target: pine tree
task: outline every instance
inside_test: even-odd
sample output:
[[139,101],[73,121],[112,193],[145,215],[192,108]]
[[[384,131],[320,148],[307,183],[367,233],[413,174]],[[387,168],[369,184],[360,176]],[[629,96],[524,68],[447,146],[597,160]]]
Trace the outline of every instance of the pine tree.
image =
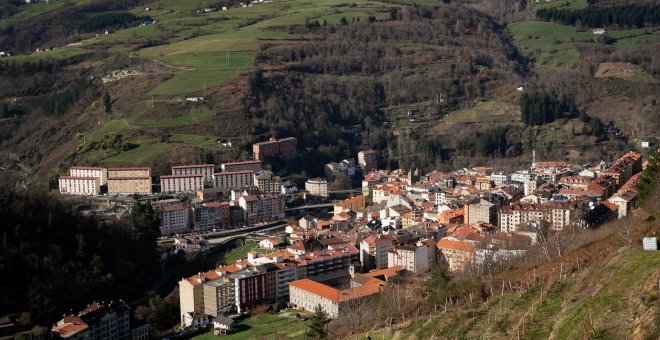
[[109,114],[112,110],[112,102],[111,97],[107,91],[104,95],[103,99],[103,103],[105,108],[105,112]]
[[325,327],[329,320],[328,319],[327,314],[322,308],[320,304],[315,307],[314,312],[312,316],[309,321],[308,328],[309,326],[308,335],[310,336],[320,338],[324,338],[326,334],[326,330]]

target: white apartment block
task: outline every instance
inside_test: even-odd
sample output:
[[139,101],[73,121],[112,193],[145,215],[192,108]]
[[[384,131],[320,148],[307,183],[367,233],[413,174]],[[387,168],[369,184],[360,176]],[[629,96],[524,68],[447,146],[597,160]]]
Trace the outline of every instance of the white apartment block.
[[225,163],[221,164],[221,171],[224,172],[249,171],[253,171],[256,172],[261,170],[261,161],[243,161],[241,162],[237,162]]
[[84,195],[98,195],[100,192],[100,182],[99,178],[95,177],[81,177],[63,176],[59,178],[59,190],[61,194]]
[[100,185],[107,185],[108,171],[106,168],[94,167],[75,166],[70,168],[70,177],[94,177],[99,178]]
[[160,229],[162,235],[174,234],[189,230],[192,221],[191,208],[190,204],[175,204],[165,206],[160,209],[160,214],[161,220]]
[[322,178],[314,178],[312,179],[308,179],[305,183],[305,188],[309,193],[309,194],[313,196],[328,197],[328,183],[326,179]]
[[195,165],[173,166],[172,169],[172,175],[178,176],[187,175],[203,175],[204,182],[212,182],[213,178],[214,168],[214,164],[203,164],[201,165]]
[[178,193],[193,192],[199,190],[203,190],[204,186],[205,176],[201,174],[193,174],[189,175],[169,175],[160,177],[161,189],[161,193]]
[[431,263],[432,258],[429,254],[430,249],[428,245],[420,242],[416,244],[404,245],[391,250],[388,253],[388,267],[404,266],[407,270],[419,274],[429,271],[433,263]]
[[243,170],[239,171],[227,172],[213,173],[213,182],[214,188],[223,190],[227,191],[237,189],[254,186],[254,176],[253,178],[254,171],[248,170]]

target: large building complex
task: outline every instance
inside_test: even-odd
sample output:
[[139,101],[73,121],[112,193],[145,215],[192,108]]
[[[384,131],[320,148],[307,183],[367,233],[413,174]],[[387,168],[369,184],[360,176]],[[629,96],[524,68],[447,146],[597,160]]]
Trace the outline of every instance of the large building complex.
[[172,175],[160,176],[161,190],[162,193],[181,193],[192,192],[204,189],[205,175],[201,174],[189,174],[185,175]]
[[199,165],[192,165],[172,166],[172,175],[179,175],[177,176],[186,175],[203,175],[204,182],[211,183],[213,178],[214,168],[214,164],[203,164]]
[[291,158],[295,156],[297,147],[297,139],[293,137],[289,137],[278,140],[273,138],[266,142],[257,143],[253,144],[253,155],[255,160],[262,161],[267,157],[275,156],[285,158]]
[[235,162],[225,163],[221,164],[221,171],[224,172],[249,171],[257,172],[261,170],[262,162],[258,160],[248,161]]
[[213,184],[214,188],[223,191],[228,191],[250,187],[254,186],[254,171],[250,170],[242,170],[238,171],[213,173]]
[[97,195],[100,193],[100,189],[99,178],[95,177],[82,177],[62,176],[58,178],[59,186],[59,190],[61,194],[84,195]]
[[95,177],[99,179],[99,185],[107,185],[108,171],[106,168],[94,167],[75,166],[70,168],[70,177]]
[[242,196],[238,199],[238,205],[245,211],[245,219],[247,223],[252,224],[275,221],[284,218],[285,214],[285,196],[278,194],[254,194]]
[[132,167],[130,168],[112,168],[108,169],[108,193],[113,194],[121,194],[125,195],[136,194],[148,194],[152,192],[151,177],[151,169],[147,167]]
[[324,178],[314,178],[308,179],[305,183],[305,188],[309,193],[310,195],[315,196],[323,197],[328,198],[328,181]]

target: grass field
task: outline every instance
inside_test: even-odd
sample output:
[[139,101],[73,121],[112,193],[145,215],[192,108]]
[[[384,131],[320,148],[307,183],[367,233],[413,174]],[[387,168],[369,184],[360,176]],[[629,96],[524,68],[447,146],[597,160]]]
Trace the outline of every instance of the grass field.
[[[578,31],[575,27],[547,22],[533,21],[512,23],[506,27],[512,35],[516,46],[526,55],[532,58],[536,64],[551,67],[571,68],[579,58],[579,54],[576,48],[576,43],[582,43],[593,42],[599,39],[599,35],[594,35],[591,30]],[[631,47],[643,43],[653,41],[660,41],[660,33],[656,30],[631,29],[627,30],[608,30],[606,33],[608,37],[615,39],[614,45]]]
[[554,0],[547,2],[544,0],[538,0],[542,1],[537,4],[534,4],[534,8],[537,9],[545,8],[548,9],[552,8],[565,9],[580,9],[585,8],[589,5],[586,0]]
[[[240,322],[238,329],[236,332],[220,338],[230,340],[257,339],[301,339],[305,338],[304,334],[305,330],[305,322],[299,321],[293,316],[284,316],[273,314],[264,314],[252,317]],[[203,340],[220,339],[211,332],[192,338],[198,340]]]
[[249,242],[244,245],[238,248],[236,248],[231,251],[224,256],[222,262],[225,264],[230,264],[235,262],[246,257],[248,252],[254,250],[258,249],[259,247],[258,243],[254,242]]
[[142,119],[143,120],[136,119],[135,124],[142,126],[149,127],[162,127],[181,126],[193,124],[198,123],[206,118],[211,117],[216,113],[210,110],[191,110],[177,117],[165,117]]
[[14,61],[18,62],[31,61],[36,61],[46,59],[64,59],[83,54],[92,53],[87,50],[75,47],[63,47],[47,51],[39,52],[34,52],[30,54],[24,55],[13,55],[8,57],[4,57],[0,60],[5,61]]

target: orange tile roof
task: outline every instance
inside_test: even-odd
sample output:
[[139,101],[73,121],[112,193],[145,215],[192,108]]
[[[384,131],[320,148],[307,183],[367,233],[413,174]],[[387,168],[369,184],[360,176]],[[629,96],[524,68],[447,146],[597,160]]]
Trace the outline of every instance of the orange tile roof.
[[374,277],[382,275],[386,277],[391,277],[396,276],[401,272],[405,271],[405,267],[401,266],[394,266],[396,267],[392,267],[381,269],[375,269],[363,274],[369,277]]
[[289,283],[289,285],[309,292],[335,302],[342,302],[364,297],[378,293],[383,290],[383,285],[379,283],[367,284],[344,290],[339,290],[329,286],[307,279],[294,281]]
[[458,250],[466,252],[474,252],[477,248],[471,243],[459,240],[454,240],[443,238],[438,241],[436,245],[438,249],[447,249]]

